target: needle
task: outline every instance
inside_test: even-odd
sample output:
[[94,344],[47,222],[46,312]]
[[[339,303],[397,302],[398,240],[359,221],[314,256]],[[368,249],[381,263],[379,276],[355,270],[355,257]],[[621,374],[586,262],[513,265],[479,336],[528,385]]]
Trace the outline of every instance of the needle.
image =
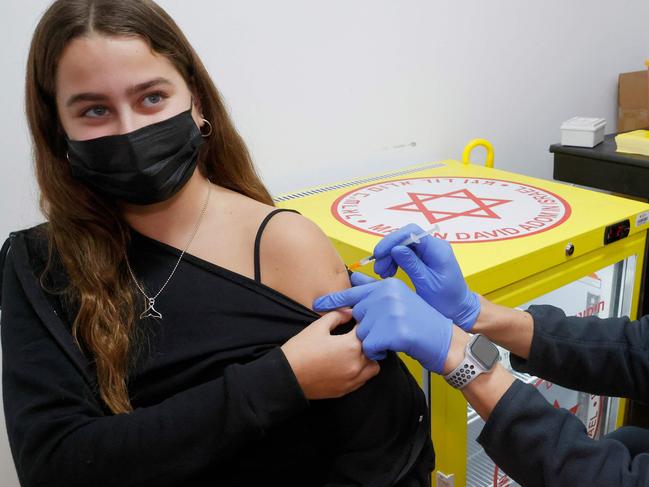
[[[406,246],[410,245],[414,243],[419,243],[421,239],[428,235],[429,235],[436,231],[439,231],[439,227],[437,224],[429,230],[423,232],[418,235],[411,233],[409,237],[398,245]],[[375,260],[376,259],[374,255],[371,255],[349,265],[348,268],[350,270],[354,270],[359,268]]]

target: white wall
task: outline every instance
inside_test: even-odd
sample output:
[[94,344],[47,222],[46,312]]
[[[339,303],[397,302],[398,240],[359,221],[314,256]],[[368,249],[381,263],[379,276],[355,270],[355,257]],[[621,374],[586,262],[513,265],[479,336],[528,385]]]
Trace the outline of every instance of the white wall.
[[[559,123],[575,115],[605,117],[608,133],[615,130],[617,73],[643,69],[643,60],[649,56],[648,0],[455,1],[409,0],[329,0],[325,2],[290,0],[159,0],[189,36],[219,86],[270,190],[278,193],[431,160],[459,158],[466,141],[479,136],[490,139],[496,147],[496,167],[551,179],[553,163],[547,147],[559,139]],[[0,161],[0,236],[40,221],[30,162],[30,150],[23,112],[23,79],[29,39],[38,18],[49,2],[41,0],[1,0],[0,5],[0,50],[2,62],[0,128],[3,156]],[[0,438],[0,486],[17,486],[4,438]]]

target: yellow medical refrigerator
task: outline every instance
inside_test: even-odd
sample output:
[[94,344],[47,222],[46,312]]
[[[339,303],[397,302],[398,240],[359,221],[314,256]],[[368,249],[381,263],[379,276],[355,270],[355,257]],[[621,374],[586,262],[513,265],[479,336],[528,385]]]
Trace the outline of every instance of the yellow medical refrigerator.
[[[378,241],[389,232],[411,222],[426,230],[439,225],[433,236],[450,241],[470,288],[494,302],[522,309],[531,304],[552,304],[563,309],[570,315],[610,317],[625,315],[635,318],[643,271],[646,231],[649,226],[649,204],[504,171],[493,168],[491,150],[485,166],[468,163],[470,147],[465,151],[464,162],[446,160],[279,196],[276,201],[277,206],[295,209],[318,224],[332,241],[347,265],[370,255]],[[429,374],[414,361],[403,355],[404,360],[421,385],[429,400],[432,432],[436,453],[436,469],[432,481],[436,486],[518,486],[494,465],[475,441],[484,423],[464,400],[462,395],[438,376]],[[596,396],[566,389],[532,376],[515,373],[516,377],[535,386],[554,406],[568,409],[584,422],[589,435],[596,438],[618,427],[623,419],[625,402],[621,399]],[[502,362],[509,367],[507,351],[501,350]],[[359,270],[373,276],[371,263]],[[406,275],[400,272],[397,276],[410,284]]]

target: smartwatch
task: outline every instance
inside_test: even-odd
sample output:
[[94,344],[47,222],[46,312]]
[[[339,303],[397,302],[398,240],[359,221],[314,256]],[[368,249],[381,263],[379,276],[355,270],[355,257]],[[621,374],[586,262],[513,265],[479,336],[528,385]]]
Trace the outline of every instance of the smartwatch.
[[467,385],[479,375],[485,373],[489,373],[500,359],[500,354],[498,348],[487,338],[483,335],[477,334],[472,336],[465,348],[465,353],[463,361],[450,373],[443,378],[454,388],[461,389]]

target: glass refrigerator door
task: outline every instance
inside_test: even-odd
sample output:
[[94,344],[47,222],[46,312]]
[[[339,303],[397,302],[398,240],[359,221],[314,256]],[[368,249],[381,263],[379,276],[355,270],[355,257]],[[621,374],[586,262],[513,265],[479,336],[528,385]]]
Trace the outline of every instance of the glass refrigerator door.
[[[631,256],[626,259],[611,265],[522,305],[520,307],[524,309],[533,304],[550,304],[563,309],[567,315],[608,317],[629,316],[633,291],[633,284],[636,265],[635,256]],[[585,424],[589,437],[598,438],[614,429],[619,406],[619,399],[592,395],[587,393],[570,390],[533,376],[512,371],[509,361],[509,352],[501,349],[502,363],[519,379],[535,386],[546,399],[557,408],[564,408],[572,412]],[[485,423],[472,408],[468,405],[467,424],[468,443],[467,450],[467,487],[512,487],[520,485],[511,479],[491,461],[476,440]]]

